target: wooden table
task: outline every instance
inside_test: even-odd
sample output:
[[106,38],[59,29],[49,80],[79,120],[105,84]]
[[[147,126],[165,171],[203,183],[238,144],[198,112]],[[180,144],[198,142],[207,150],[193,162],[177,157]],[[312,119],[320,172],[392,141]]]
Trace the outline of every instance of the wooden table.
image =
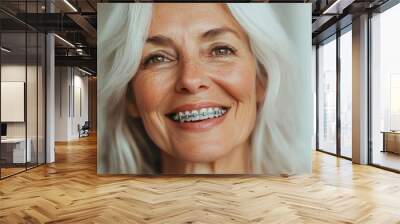
[[400,131],[385,131],[380,133],[383,133],[383,151],[381,152],[390,152],[400,154]]
[[[4,139],[1,139],[2,150],[1,155],[1,159],[5,160],[6,163],[12,163],[16,164],[28,162],[31,162],[31,155],[32,157],[31,148],[32,142],[30,138],[24,139],[26,138],[8,138]],[[27,146],[25,151],[25,145],[27,141]]]

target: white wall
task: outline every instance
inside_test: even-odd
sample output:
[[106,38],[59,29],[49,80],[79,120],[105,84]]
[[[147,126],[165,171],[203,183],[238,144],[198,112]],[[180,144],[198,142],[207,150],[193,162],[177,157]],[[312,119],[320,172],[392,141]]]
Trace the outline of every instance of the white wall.
[[[39,163],[44,163],[44,153],[45,141],[44,137],[45,133],[44,127],[45,123],[44,116],[44,83],[43,81],[44,75],[40,66],[38,67],[29,65],[27,66],[19,64],[5,64],[1,66],[1,81],[22,82],[26,83],[26,106],[23,106],[22,113],[26,113],[27,117],[26,121],[20,122],[7,122],[7,138],[24,138],[26,134],[28,139],[30,139],[32,154],[33,161],[36,162],[36,158],[39,158]],[[1,110],[11,110],[11,108],[1,108]],[[36,153],[40,155],[37,157]],[[3,98],[8,96],[2,96]]]
[[[36,79],[30,76],[36,76],[36,66],[29,66],[25,67],[25,65],[10,64],[8,65],[1,65],[1,81],[5,82],[10,81],[26,82],[25,77],[27,72],[28,83],[30,87],[33,85],[35,88],[27,88],[27,106],[29,107],[27,115],[27,119],[29,123],[28,128],[32,127],[32,130],[36,130],[36,121],[37,117],[36,113],[32,113],[31,111],[36,111],[37,101],[36,103]],[[25,122],[7,122],[7,137],[25,137]],[[28,138],[31,132],[28,130]],[[0,108],[3,110],[7,110],[7,108]],[[34,124],[30,123],[34,121]]]
[[79,138],[78,128],[78,124],[83,125],[88,119],[88,78],[81,72],[75,68],[69,67],[56,67],[56,79],[55,86],[56,84],[55,99],[55,141],[67,141]]
[[[26,65],[19,65],[16,64],[12,65],[2,65],[1,68],[1,81],[18,81],[25,82],[26,67],[24,66]],[[25,137],[25,123],[23,122],[10,122],[12,123],[7,123],[7,137]],[[6,110],[6,108],[1,108],[2,110]],[[30,70],[31,66],[26,69]],[[27,73],[30,74],[30,72]]]
[[68,102],[69,98],[68,93],[69,84],[68,67],[56,67],[55,70],[55,137],[55,141],[68,141],[68,118],[69,114],[68,110],[69,106]]

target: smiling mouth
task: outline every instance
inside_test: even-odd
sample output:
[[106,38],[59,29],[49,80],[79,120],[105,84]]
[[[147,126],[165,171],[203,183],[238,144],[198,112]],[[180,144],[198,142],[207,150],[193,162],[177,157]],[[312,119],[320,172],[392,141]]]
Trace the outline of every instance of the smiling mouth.
[[206,107],[194,110],[188,111],[180,111],[172,113],[167,114],[166,116],[170,118],[172,121],[177,122],[183,123],[192,122],[200,122],[206,120],[212,119],[224,116],[228,111],[229,109],[228,107],[224,107],[220,106],[218,107]]

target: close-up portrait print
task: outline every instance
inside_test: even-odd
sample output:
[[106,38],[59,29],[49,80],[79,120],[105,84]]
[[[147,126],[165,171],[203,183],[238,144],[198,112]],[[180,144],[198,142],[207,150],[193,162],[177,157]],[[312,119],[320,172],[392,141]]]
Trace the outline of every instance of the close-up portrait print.
[[97,168],[98,174],[250,174],[285,175],[307,174],[311,172],[311,162],[313,123],[313,103],[311,71],[311,4],[233,3],[98,3],[98,161]]

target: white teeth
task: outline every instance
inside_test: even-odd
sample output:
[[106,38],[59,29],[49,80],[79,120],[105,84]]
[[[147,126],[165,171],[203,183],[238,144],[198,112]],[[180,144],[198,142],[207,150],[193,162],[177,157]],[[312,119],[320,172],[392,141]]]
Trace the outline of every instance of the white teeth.
[[199,118],[198,111],[196,110],[194,110],[191,112],[192,116],[192,121],[196,121],[200,119]]
[[179,118],[179,121],[182,122],[184,121],[184,113],[183,112],[179,112],[178,114]]
[[190,121],[190,112],[189,111],[185,111],[185,117],[184,121]]
[[201,110],[200,108],[199,115],[199,120],[203,120],[208,118],[207,109],[206,108],[202,108]]
[[208,118],[213,118],[214,116],[214,110],[212,108],[208,108],[207,110],[208,116]]
[[220,110],[218,108],[214,108],[214,115],[215,117],[219,117],[220,113]]
[[227,112],[227,110],[221,107],[216,107],[212,108],[201,108],[200,110],[196,110],[180,112],[176,113],[172,115],[172,119],[176,121],[183,122],[188,122],[202,120],[210,119],[219,117],[223,115]]
[[215,108],[214,109],[214,116],[216,117],[220,117],[221,115],[221,110],[223,109]]

